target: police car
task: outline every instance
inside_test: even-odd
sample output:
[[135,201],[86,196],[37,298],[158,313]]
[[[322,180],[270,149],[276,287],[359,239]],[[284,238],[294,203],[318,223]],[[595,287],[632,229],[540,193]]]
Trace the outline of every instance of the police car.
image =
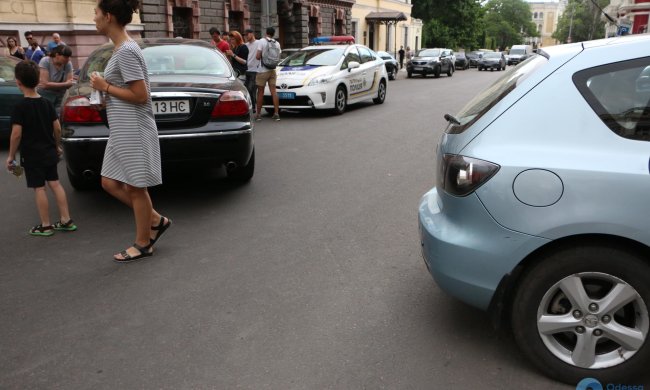
[[[288,56],[278,65],[276,86],[281,109],[330,109],[341,115],[346,109],[347,105],[371,99],[377,104],[384,103],[388,77],[384,63],[380,56],[366,46],[351,43],[353,37],[318,37],[312,43],[348,42],[348,44],[316,45],[306,47]],[[263,106],[268,112],[272,112],[273,105],[268,85],[265,90]]]

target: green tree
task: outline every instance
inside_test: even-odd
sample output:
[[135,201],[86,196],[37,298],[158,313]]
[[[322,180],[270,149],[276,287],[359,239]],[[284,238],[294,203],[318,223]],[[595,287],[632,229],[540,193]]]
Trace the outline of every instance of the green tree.
[[[603,38],[605,34],[605,23],[601,20],[602,12],[595,6],[591,0],[569,0],[568,4],[564,12],[559,18],[557,28],[551,37],[563,43],[586,41],[594,39]],[[595,0],[598,5],[601,9],[609,4],[609,0]]]
[[532,16],[529,4],[522,0],[489,0],[485,5],[485,15],[484,19],[486,35],[496,46],[502,50],[513,45],[523,43],[525,37],[534,37],[539,36],[535,25],[532,21]]
[[482,9],[480,0],[414,0],[412,16],[424,20],[423,33],[423,47],[447,47],[455,49],[461,47],[469,49],[477,48],[482,42]]

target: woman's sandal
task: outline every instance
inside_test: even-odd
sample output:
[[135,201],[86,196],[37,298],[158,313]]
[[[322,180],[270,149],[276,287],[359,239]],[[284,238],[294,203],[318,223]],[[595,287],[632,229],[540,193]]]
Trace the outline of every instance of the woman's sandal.
[[114,257],[113,260],[119,263],[126,263],[138,260],[143,258],[152,256],[153,252],[150,245],[143,247],[135,243],[131,246],[137,250],[141,253],[135,256],[131,256],[126,249],[118,254],[123,258],[118,258]]
[[165,222],[165,217],[161,216],[160,219],[159,223],[157,226],[153,226],[152,225],[151,230],[156,231],[158,232],[154,238],[150,238],[150,242],[149,247],[152,247],[160,238],[171,225],[172,224],[172,220],[168,218],[167,219],[167,224],[163,223]]

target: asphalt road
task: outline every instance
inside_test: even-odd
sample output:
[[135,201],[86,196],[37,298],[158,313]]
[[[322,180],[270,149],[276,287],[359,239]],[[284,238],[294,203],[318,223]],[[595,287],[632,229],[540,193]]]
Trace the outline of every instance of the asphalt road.
[[[130,245],[134,236],[131,211],[101,191],[76,193],[62,176],[78,231],[46,238],[28,236],[27,229],[38,222],[32,192],[10,174],[0,174],[1,225],[0,238],[0,389],[481,389],[571,389],[541,375],[522,357],[511,337],[499,335],[488,326],[488,316],[445,295],[433,282],[421,258],[416,224],[419,197],[434,184],[434,149],[444,124],[443,113],[455,113],[501,73],[458,70],[453,77],[406,79],[405,72],[389,83],[385,105],[359,104],[340,117],[320,113],[284,114],[281,123],[265,119],[256,126],[256,173],[251,183],[240,187],[223,184],[199,169],[170,175],[152,194],[156,208],[173,219],[174,225],[160,242],[152,258],[124,266],[111,261],[112,255]],[[0,147],[0,161],[6,160],[7,146]]]

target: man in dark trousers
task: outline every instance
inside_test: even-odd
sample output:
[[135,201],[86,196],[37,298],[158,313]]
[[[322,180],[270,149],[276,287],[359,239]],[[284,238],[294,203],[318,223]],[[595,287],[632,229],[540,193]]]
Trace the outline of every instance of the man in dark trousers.
[[405,51],[403,47],[404,46],[400,46],[400,50],[398,51],[399,57],[400,69],[404,68],[403,67],[403,63],[405,55]]

